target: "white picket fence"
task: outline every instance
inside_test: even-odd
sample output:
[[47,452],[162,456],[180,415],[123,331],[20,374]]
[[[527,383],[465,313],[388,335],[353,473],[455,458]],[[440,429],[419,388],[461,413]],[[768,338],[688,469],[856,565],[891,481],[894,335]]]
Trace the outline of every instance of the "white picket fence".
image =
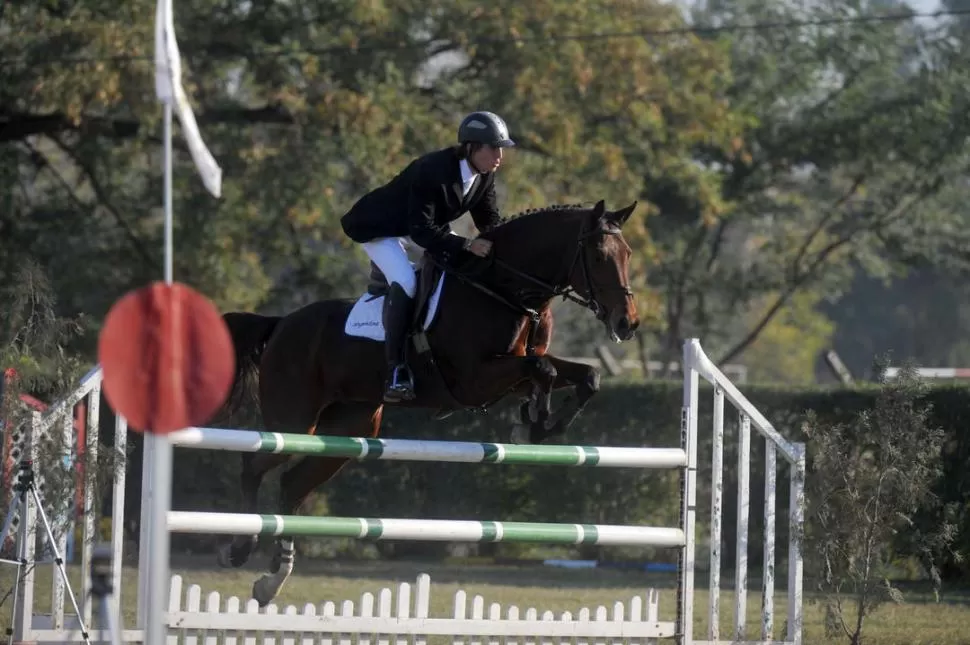
[[350,600],[282,607],[271,603],[262,611],[254,599],[242,600],[235,596],[224,598],[217,592],[204,593],[199,585],[193,584],[183,589],[182,576],[172,576],[168,622],[169,630],[168,645],[301,645],[391,645],[426,645],[428,638],[447,636],[454,645],[481,645],[484,639],[490,645],[497,645],[499,637],[508,645],[573,645],[602,645],[623,642],[633,645],[646,645],[675,634],[675,623],[659,621],[659,594],[655,588],[633,597],[625,604],[617,600],[612,606],[582,607],[575,612],[543,610],[489,602],[479,593],[470,598],[464,589],[454,594],[452,617],[431,617],[431,580],[428,574],[419,574],[414,585],[405,582],[398,585],[396,599],[391,588],[383,588],[376,595],[365,591],[357,604]]

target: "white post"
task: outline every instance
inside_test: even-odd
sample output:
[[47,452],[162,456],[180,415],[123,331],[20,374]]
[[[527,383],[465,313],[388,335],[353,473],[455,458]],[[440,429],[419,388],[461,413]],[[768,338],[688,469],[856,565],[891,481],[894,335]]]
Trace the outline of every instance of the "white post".
[[[167,517],[171,504],[172,446],[167,436],[148,432],[145,438],[146,464],[151,463],[152,496],[150,502],[150,515],[149,530],[152,542],[149,556],[146,637],[146,645],[165,645],[167,633],[165,617],[170,574],[169,569],[169,536]],[[173,280],[172,243],[172,148],[171,141],[172,107],[167,101],[164,105],[164,168],[165,250],[165,282],[171,286]]]
[[747,570],[749,510],[750,480],[750,416],[744,412],[739,412],[737,513],[736,559],[735,564],[735,631],[734,638],[740,641],[744,639],[746,628]]
[[[63,493],[67,499],[52,499],[47,505],[50,514],[49,518],[53,535],[52,554],[54,546],[67,563],[68,534],[74,526],[72,515],[76,515],[74,495],[76,491],[70,485]],[[73,429],[74,415],[73,408],[67,408],[59,419],[53,421],[49,430],[51,439],[53,440],[56,428],[60,428],[59,438],[58,465],[53,467],[65,470],[63,475],[65,484],[72,479],[74,461],[73,456]],[[56,573],[56,567],[51,567],[54,571],[51,583],[51,627],[55,630],[62,630],[64,626],[64,602],[65,598],[64,579]],[[35,463],[35,469],[40,466]]]
[[789,565],[788,584],[789,588],[788,625],[788,640],[798,645],[802,644],[803,608],[803,548],[805,495],[804,490],[806,471],[805,444],[794,444],[797,452],[795,461],[790,464],[790,494],[789,511],[790,515],[789,542]]
[[122,602],[122,576],[123,572],[125,490],[127,466],[127,422],[125,418],[120,415],[116,416],[113,460],[122,460],[120,465],[115,461],[111,517],[112,517],[111,534],[112,566],[113,576],[112,584],[114,593],[111,599],[113,616],[121,616]]
[[139,523],[139,553],[136,627],[141,630],[147,629],[148,614],[147,609],[150,588],[149,577],[149,566],[151,550],[151,518],[154,496],[152,489],[153,475],[153,446],[147,436],[143,435],[143,441],[140,518]]
[[719,632],[719,612],[722,526],[721,525],[723,505],[723,482],[724,392],[720,386],[715,385],[713,417],[713,441],[712,452],[711,509],[710,563],[709,608],[709,640],[716,642],[720,639]]
[[764,524],[763,587],[762,624],[762,640],[772,640],[774,624],[774,612],[775,552],[776,494],[776,473],[777,467],[776,446],[769,438],[765,438],[765,479]]
[[[102,385],[100,381],[91,390],[87,398],[88,403],[85,430],[84,492],[83,500],[84,508],[82,550],[82,571],[90,573],[94,544],[98,539],[100,513],[96,515],[94,510],[98,505],[95,498],[98,482],[100,403]],[[90,601],[91,575],[83,575],[81,603],[84,625],[92,625],[93,606]]]
[[683,643],[692,643],[693,622],[696,502],[698,379],[691,342],[689,338],[684,344],[682,363],[684,379],[682,416],[681,423],[681,445],[687,456],[687,464],[683,471],[681,497],[681,522],[685,535],[685,543],[681,553],[678,588],[677,617],[679,630]]

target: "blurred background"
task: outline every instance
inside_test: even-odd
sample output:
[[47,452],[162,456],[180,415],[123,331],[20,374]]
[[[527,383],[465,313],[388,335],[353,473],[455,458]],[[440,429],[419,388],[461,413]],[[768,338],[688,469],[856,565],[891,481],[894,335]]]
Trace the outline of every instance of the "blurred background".
[[[836,381],[832,356],[856,379],[872,379],[874,358],[885,353],[927,367],[970,367],[967,204],[970,2],[809,2],[726,0],[687,3],[644,0],[494,0],[293,0],[282,2],[180,0],[174,10],[186,89],[205,140],[224,172],[221,199],[204,192],[175,119],[175,276],[211,297],[220,308],[282,313],[319,298],[356,297],[367,281],[367,259],[349,244],[337,221],[354,201],[423,153],[451,144],[463,114],[485,108],[503,115],[519,144],[499,171],[500,205],[505,215],[552,203],[641,204],[625,232],[637,257],[632,271],[645,324],[638,343],[601,348],[606,336],[583,309],[557,302],[555,352],[590,359],[627,374],[655,377],[680,355],[680,338],[697,336],[733,379],[798,384]],[[26,288],[45,288],[57,314],[82,325],[67,346],[93,362],[97,331],[108,308],[122,293],[162,276],[162,109],[154,94],[154,1],[49,1],[0,4],[0,284],[13,302],[24,302]],[[11,331],[20,319],[10,303],[0,318]],[[470,233],[467,215],[456,228]]]

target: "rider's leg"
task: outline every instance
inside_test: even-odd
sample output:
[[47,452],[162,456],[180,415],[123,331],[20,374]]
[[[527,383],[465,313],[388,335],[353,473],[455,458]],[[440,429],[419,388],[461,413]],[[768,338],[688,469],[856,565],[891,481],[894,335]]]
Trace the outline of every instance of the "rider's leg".
[[388,377],[385,395],[385,400],[391,402],[413,398],[414,393],[409,370],[405,361],[405,337],[412,313],[413,300],[417,287],[416,276],[400,238],[382,238],[363,244],[364,250],[385,276],[389,287],[384,303],[383,320],[385,331],[385,349],[388,366]]

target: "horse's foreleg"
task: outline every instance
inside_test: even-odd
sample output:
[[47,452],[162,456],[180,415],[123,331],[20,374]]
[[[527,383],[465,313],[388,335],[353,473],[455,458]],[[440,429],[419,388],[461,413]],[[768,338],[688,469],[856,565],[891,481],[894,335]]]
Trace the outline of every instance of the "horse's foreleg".
[[[304,457],[282,475],[280,483],[280,513],[284,515],[295,515],[312,492],[319,486],[333,478],[350,459],[345,458],[321,457]],[[322,413],[317,428],[329,434],[343,436],[376,436],[379,430],[383,407],[342,404],[329,407]],[[252,595],[261,606],[265,606],[276,597],[293,570],[295,553],[293,537],[284,535],[276,540],[274,553],[268,572],[253,584]]]
[[[325,458],[305,457],[282,475],[280,483],[280,515],[295,515],[304,501],[315,488],[333,477],[348,460],[344,458]],[[276,597],[293,570],[295,555],[294,541],[292,536],[283,535],[277,538],[268,572],[255,581],[252,591],[252,596],[263,608]]]
[[598,369],[588,364],[569,361],[549,355],[545,356],[557,372],[557,377],[552,389],[557,389],[574,385],[576,391],[565,400],[560,408],[553,413],[541,427],[533,423],[530,440],[534,443],[539,443],[550,437],[562,435],[581,413],[589,401],[600,390],[600,373]]
[[545,425],[551,411],[551,394],[558,375],[555,366],[544,356],[532,357],[510,356],[500,356],[476,366],[473,376],[469,376],[468,380],[475,379],[480,385],[480,391],[489,394],[477,397],[486,400],[512,392],[526,394],[530,397],[523,403],[521,410],[521,425],[517,425],[513,428],[510,440],[514,443],[537,442],[532,440],[537,430]]
[[[345,458],[333,458],[305,457],[284,473],[280,481],[280,514],[285,515],[295,515],[311,492],[318,486],[331,479],[349,460]],[[294,569],[295,550],[293,537],[285,535],[276,538],[274,552],[268,572],[255,581],[252,591],[252,596],[263,608],[277,596]]]
[[[242,513],[257,513],[257,508],[259,487],[265,474],[289,459],[290,455],[265,453],[243,453],[240,483],[243,496]],[[258,535],[244,536],[240,535],[221,547],[218,552],[218,563],[223,567],[241,567],[248,561],[258,542]]]

